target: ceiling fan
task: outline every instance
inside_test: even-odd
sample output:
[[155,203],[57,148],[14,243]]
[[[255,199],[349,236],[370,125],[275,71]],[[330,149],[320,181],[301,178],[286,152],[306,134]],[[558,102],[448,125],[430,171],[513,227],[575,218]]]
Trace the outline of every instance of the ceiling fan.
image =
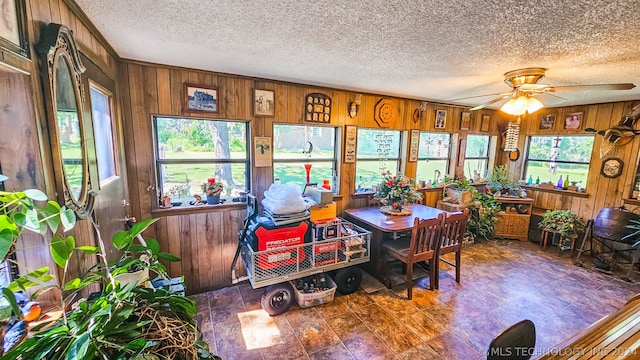
[[636,86],[631,83],[582,85],[556,86],[538,83],[545,77],[546,68],[532,67],[509,71],[504,74],[506,84],[513,88],[509,92],[476,96],[451,100],[454,101],[480,97],[493,96],[498,96],[495,98],[472,108],[470,110],[479,110],[501,101],[508,100],[501,108],[501,110],[512,115],[523,115],[525,112],[532,113],[544,107],[544,104],[534,97],[542,95],[548,96],[546,102],[556,104],[567,100],[551,93],[566,91],[597,90],[601,91],[608,90],[627,90],[632,89]]

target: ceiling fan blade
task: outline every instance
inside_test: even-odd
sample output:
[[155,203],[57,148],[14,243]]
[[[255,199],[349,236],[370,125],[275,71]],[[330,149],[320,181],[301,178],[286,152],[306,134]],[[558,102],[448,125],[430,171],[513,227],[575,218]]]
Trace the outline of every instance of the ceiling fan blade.
[[629,90],[635,88],[635,85],[632,83],[620,83],[616,84],[603,84],[583,85],[561,86],[556,86],[550,87],[550,91],[555,91],[553,92],[562,91],[584,91],[588,90],[590,91],[597,90],[595,91],[618,90]]
[[509,91],[511,92],[502,93],[498,93],[479,95],[474,96],[459,98],[447,100],[448,101],[456,101],[470,99],[483,97],[496,96],[504,96],[509,95],[513,92]]
[[545,92],[541,93],[536,93],[532,94],[543,100],[543,103],[547,106],[554,106],[563,102],[567,101],[567,99],[556,95],[549,92]]
[[518,87],[518,91],[519,90],[527,92],[547,92],[549,88],[552,88],[552,86],[547,84],[532,84],[524,83],[526,84],[522,84]]
[[504,100],[514,96],[515,93],[508,93],[508,94],[500,96],[501,97],[496,98],[484,103],[474,107],[470,109],[470,111],[479,110],[484,108],[490,105]]

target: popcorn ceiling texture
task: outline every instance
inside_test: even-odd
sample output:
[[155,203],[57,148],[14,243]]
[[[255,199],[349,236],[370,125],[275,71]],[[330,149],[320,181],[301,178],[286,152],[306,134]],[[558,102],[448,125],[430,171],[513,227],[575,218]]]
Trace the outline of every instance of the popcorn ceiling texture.
[[[315,0],[219,0],[197,1],[160,0],[75,0],[122,58],[221,72],[427,100],[446,102],[451,99],[510,91],[509,86],[503,83],[503,73],[525,67],[543,67],[548,69],[544,84],[569,85],[632,82],[639,87],[625,91],[581,91],[563,92],[561,96],[568,99],[559,106],[640,99],[640,23],[638,18],[640,0],[545,0],[529,1],[507,0],[398,0]],[[489,99],[481,97],[458,102],[467,105],[477,105]]]

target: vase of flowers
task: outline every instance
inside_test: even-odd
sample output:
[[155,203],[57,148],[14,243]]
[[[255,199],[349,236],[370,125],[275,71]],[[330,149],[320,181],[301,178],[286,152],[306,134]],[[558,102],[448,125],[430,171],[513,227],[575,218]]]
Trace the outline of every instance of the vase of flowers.
[[374,198],[379,199],[384,206],[381,209],[382,212],[396,215],[408,215],[412,212],[405,208],[406,205],[414,203],[422,199],[420,194],[416,190],[412,179],[404,175],[392,175],[390,171],[382,174],[383,180],[380,184],[377,191],[374,195]]
[[209,178],[205,184],[203,184],[203,189],[207,197],[207,204],[211,205],[220,204],[220,195],[223,190],[223,184],[220,182],[216,182],[215,178]]

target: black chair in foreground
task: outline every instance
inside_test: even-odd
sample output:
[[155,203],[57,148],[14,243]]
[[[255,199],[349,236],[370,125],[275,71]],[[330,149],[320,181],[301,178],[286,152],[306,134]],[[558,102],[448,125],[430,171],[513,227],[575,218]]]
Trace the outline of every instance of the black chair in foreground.
[[527,360],[531,358],[534,350],[536,339],[535,324],[529,320],[522,320],[505,330],[494,338],[490,343],[487,355],[487,360]]

